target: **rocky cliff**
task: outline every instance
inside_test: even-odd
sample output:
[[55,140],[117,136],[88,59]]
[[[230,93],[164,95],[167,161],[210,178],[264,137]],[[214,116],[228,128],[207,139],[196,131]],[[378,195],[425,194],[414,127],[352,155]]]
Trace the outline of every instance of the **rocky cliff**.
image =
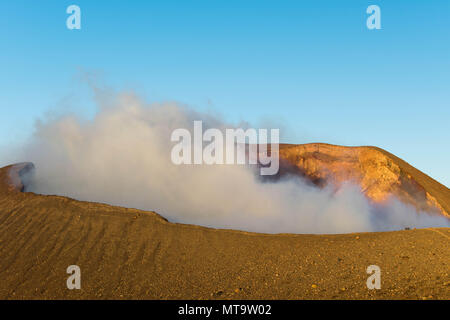
[[372,201],[376,203],[382,203],[388,200],[390,196],[395,196],[405,203],[413,205],[417,210],[440,214],[450,217],[450,190],[446,187],[402,160],[386,151],[375,147],[348,147],[317,143],[300,145],[280,145],[281,174],[291,173],[302,176],[318,186],[332,185],[338,187],[347,181],[360,186],[365,195]]

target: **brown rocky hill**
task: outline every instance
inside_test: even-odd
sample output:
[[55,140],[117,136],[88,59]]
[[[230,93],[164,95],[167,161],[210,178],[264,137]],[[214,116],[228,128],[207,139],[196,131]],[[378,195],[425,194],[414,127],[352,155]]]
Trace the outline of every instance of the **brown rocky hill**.
[[[299,235],[287,234],[273,235],[216,229],[172,223],[155,213],[95,203],[78,201],[65,197],[40,195],[22,192],[27,171],[33,168],[29,163],[0,168],[0,299],[449,299],[450,273],[449,267],[450,247],[450,228],[436,228],[387,232],[329,235]],[[449,191],[395,158],[390,158],[395,165],[406,171],[439,202]],[[381,290],[369,290],[366,285],[367,278],[366,267],[377,264],[381,270]],[[71,265],[78,265],[81,270],[81,290],[70,290],[66,288],[67,268]],[[299,150],[288,146],[280,151],[294,157]]]
[[318,186],[322,186],[330,184],[337,186],[349,181],[359,186],[367,197],[375,203],[381,203],[385,201],[392,195],[404,202],[413,205],[417,210],[432,213],[439,213],[450,218],[450,189],[418,170],[401,159],[382,149],[375,147],[348,147],[317,143],[300,145],[290,145],[286,144],[280,145],[281,174],[289,172],[303,176]]

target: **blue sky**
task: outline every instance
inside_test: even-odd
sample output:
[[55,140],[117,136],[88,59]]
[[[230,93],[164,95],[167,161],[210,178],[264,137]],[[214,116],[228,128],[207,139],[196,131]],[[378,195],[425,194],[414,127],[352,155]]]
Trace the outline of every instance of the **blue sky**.
[[[80,70],[98,73],[107,84],[118,89],[134,90],[151,101],[176,100],[199,109],[219,111],[229,121],[247,120],[257,126],[268,121],[283,125],[282,138],[290,143],[324,142],[347,145],[375,145],[390,151],[446,185],[450,185],[450,19],[450,1],[349,1],[253,1],[249,0],[205,1],[50,1],[2,1],[0,8],[0,145],[2,152],[8,152],[6,146],[22,142],[32,133],[34,120],[48,113],[75,110],[88,115],[94,112],[84,85],[79,80]],[[82,14],[82,30],[66,29],[66,8],[73,3],[80,6]],[[366,25],[366,9],[371,3],[381,7],[381,30],[367,30]]]

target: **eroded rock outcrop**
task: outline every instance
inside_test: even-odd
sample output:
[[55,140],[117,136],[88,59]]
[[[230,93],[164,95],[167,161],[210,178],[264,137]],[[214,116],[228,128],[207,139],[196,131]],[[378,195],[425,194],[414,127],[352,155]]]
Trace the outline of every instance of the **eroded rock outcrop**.
[[32,176],[34,172],[35,168],[34,164],[29,162],[19,163],[2,168],[0,172],[0,192],[5,192],[18,191],[22,192],[25,191],[26,186]]
[[303,176],[320,187],[331,184],[338,187],[347,181],[360,186],[364,194],[372,201],[376,203],[386,202],[392,194],[405,203],[413,205],[417,210],[440,214],[450,217],[450,190],[400,159],[381,149],[373,147],[345,147],[318,143],[301,145],[280,145],[280,155],[282,170],[292,173],[293,169],[297,170],[296,174]]

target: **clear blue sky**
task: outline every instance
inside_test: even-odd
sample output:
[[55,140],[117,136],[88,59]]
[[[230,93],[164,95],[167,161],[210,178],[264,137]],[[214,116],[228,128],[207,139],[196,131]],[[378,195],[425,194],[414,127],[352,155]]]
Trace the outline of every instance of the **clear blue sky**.
[[[450,1],[437,0],[419,1],[356,1],[265,1],[261,0],[155,1],[74,1],[50,0],[34,1],[4,0],[0,7],[0,146],[15,144],[30,135],[36,118],[62,108],[77,109],[87,114],[92,114],[92,105],[82,93],[86,91],[77,79],[79,69],[101,73],[105,82],[118,89],[133,89],[150,100],[176,100],[200,109],[218,110],[230,121],[248,120],[256,124],[269,120],[285,124],[284,140],[291,143],[324,142],[347,145],[376,145],[394,153],[448,186],[450,182]],[[82,30],[66,29],[66,8],[71,4],[80,5],[82,13]],[[366,7],[371,4],[380,5],[382,30],[367,30],[366,25]]]

